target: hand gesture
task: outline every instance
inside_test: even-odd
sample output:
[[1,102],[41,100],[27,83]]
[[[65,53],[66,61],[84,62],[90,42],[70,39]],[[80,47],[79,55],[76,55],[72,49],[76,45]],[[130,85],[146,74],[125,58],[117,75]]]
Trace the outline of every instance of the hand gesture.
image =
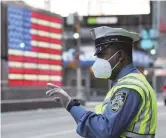
[[71,100],[71,97],[66,93],[68,92],[65,92],[62,88],[51,83],[47,83],[47,86],[51,89],[47,91],[46,94],[47,95],[54,98],[55,102],[60,102],[63,107],[67,108],[68,105]]

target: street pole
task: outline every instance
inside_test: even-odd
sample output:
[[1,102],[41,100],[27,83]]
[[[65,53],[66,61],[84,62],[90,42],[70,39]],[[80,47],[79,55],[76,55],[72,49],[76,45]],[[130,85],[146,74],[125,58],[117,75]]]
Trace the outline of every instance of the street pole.
[[[154,15],[152,17],[153,21],[152,19],[153,23],[152,21],[152,27],[157,30],[157,36],[159,41],[160,34],[159,31],[160,17],[160,1],[153,1],[153,6],[152,4],[153,10],[151,11],[153,11],[152,15]],[[153,66],[153,73],[152,82],[153,88],[157,95],[157,80],[155,72],[156,66],[155,68],[155,63]]]
[[79,58],[81,53],[80,46],[80,24],[79,17],[77,13],[75,13],[74,16],[74,34],[75,32],[74,36],[76,43],[76,72],[77,78],[76,76],[77,80],[77,89],[76,98],[79,99],[83,104],[85,101],[85,97],[82,87],[82,76],[80,64],[80,60]]

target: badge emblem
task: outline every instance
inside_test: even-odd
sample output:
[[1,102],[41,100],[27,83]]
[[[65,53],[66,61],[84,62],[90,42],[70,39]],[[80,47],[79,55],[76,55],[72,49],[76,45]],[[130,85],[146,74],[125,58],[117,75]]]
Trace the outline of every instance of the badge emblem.
[[127,94],[124,92],[118,92],[114,94],[111,99],[111,109],[113,112],[117,112],[124,104],[126,100]]

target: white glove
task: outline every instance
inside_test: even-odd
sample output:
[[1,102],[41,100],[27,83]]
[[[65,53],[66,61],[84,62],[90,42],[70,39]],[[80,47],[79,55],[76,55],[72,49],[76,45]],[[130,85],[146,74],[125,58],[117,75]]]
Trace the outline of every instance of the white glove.
[[66,93],[68,92],[66,92],[61,88],[60,87],[55,85],[51,83],[47,83],[47,86],[51,89],[47,91],[46,94],[47,95],[51,97],[54,97],[55,102],[60,102],[63,107],[67,108],[67,107],[70,102],[72,98]]

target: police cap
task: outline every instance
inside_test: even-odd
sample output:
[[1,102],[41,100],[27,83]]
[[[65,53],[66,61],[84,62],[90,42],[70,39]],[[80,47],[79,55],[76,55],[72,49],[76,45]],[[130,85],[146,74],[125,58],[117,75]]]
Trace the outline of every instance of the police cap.
[[138,41],[140,38],[138,34],[139,33],[131,32],[130,32],[122,28],[113,28],[105,26],[100,27],[94,28],[90,31],[90,32],[93,40],[95,41],[95,45],[96,49],[95,55],[97,54],[109,46],[110,43],[114,43],[117,42],[115,43],[121,42],[130,44],[132,47],[133,43],[133,42]]

